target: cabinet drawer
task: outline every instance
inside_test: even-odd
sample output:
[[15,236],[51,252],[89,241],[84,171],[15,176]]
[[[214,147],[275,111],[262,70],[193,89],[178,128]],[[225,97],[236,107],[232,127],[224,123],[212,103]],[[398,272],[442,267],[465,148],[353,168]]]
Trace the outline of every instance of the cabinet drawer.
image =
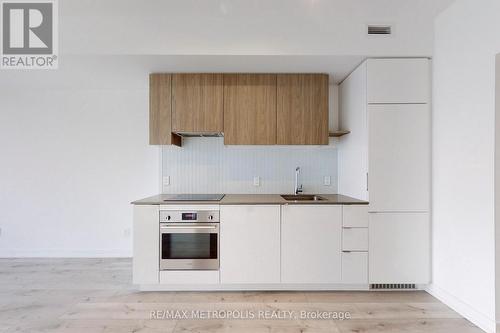
[[368,227],[368,219],[369,221],[368,212],[368,205],[344,205],[343,208],[343,227],[349,227],[364,228]]
[[219,284],[219,271],[191,271],[186,270],[182,271],[160,271],[160,284]]
[[366,284],[368,283],[368,252],[342,252],[342,283],[361,284],[361,283]]
[[368,228],[343,228],[343,232],[342,251],[368,251]]

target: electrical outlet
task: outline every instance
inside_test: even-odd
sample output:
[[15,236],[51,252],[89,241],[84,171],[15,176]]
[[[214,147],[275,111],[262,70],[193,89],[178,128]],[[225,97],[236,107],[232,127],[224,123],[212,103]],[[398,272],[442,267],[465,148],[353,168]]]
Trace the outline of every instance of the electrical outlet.
[[260,177],[258,176],[254,176],[253,181],[253,185],[256,186],[260,186]]
[[130,237],[131,231],[131,229],[129,228],[125,228],[123,231],[123,236],[126,238]]
[[170,176],[163,176],[163,186],[169,186],[170,184]]
[[324,176],[324,186],[331,186],[331,177],[329,176]]

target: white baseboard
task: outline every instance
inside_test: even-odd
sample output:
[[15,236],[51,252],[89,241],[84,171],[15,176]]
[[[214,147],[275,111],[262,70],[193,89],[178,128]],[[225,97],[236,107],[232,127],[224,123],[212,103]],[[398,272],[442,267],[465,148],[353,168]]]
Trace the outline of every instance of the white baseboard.
[[132,257],[132,250],[114,249],[81,250],[77,249],[0,249],[0,258],[109,258],[115,258]]
[[146,285],[139,285],[139,290],[144,291],[250,291],[248,290],[255,291],[369,291],[369,285],[361,284],[204,284],[154,284]]
[[425,290],[430,294],[451,308],[465,318],[481,329],[488,333],[500,332],[497,327],[496,321],[490,318],[483,313],[477,310],[472,306],[452,295],[446,291],[439,287],[435,285],[429,285]]

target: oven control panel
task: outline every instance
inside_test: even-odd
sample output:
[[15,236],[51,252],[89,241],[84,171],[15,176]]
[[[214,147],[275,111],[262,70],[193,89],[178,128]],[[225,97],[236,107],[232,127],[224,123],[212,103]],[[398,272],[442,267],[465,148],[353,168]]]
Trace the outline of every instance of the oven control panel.
[[219,210],[201,210],[195,211],[173,210],[160,210],[160,223],[219,223]]

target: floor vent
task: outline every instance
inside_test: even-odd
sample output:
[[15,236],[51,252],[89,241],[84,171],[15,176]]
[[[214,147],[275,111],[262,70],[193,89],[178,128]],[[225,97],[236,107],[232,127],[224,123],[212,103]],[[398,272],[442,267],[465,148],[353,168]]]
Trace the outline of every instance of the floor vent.
[[415,290],[417,289],[415,284],[371,284],[370,287],[371,290]]
[[391,26],[383,25],[368,25],[367,31],[368,35],[391,35],[392,33],[392,28]]

